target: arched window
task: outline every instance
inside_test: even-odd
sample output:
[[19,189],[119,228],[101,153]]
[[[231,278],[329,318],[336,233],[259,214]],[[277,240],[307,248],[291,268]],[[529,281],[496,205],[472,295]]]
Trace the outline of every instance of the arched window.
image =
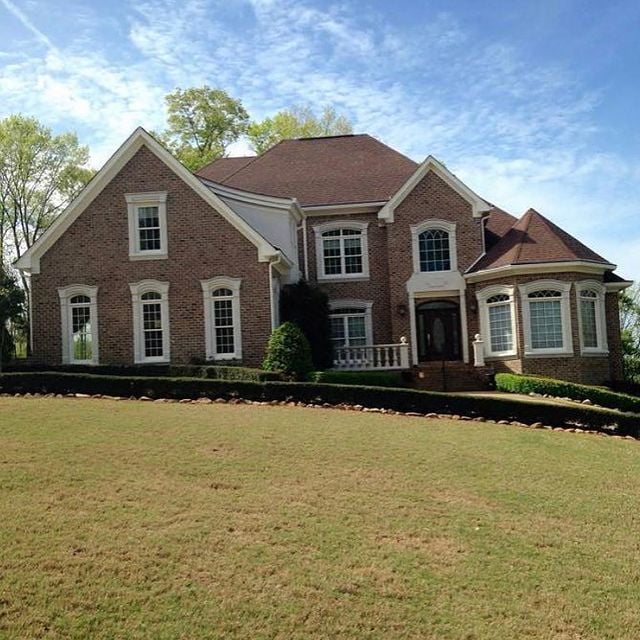
[[97,323],[97,288],[84,285],[73,285],[58,290],[61,303],[62,335],[62,357],[63,363],[74,364],[98,364]]
[[608,347],[606,332],[605,306],[604,304],[605,290],[602,284],[596,281],[584,281],[576,283],[576,290],[578,309],[578,319],[579,323],[581,351],[585,353],[607,353]]
[[536,354],[572,353],[571,321],[569,305],[569,299],[570,283],[551,281],[537,281],[521,286],[525,334],[525,352],[531,355]]
[[367,230],[368,224],[355,221],[346,222],[345,221],[327,223],[315,226],[314,231],[316,236],[317,271],[319,280],[348,279],[355,279],[369,276],[367,237]]
[[457,270],[455,224],[444,220],[429,220],[411,228],[413,243],[413,254],[414,272],[419,273],[449,272]]
[[203,295],[205,320],[206,358],[212,360],[241,359],[240,292],[241,279],[223,277],[218,277],[205,281],[201,281]]
[[168,293],[169,283],[147,280],[130,285],[132,296],[134,331],[134,362],[139,363],[168,362],[170,358],[169,318]]
[[485,354],[490,357],[497,357],[515,355],[517,351],[515,336],[514,288],[512,286],[494,285],[481,290],[477,295],[479,303],[481,334],[485,343]]

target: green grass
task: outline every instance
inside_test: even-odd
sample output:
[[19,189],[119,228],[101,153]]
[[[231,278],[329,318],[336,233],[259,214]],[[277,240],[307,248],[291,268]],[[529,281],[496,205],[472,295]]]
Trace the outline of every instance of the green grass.
[[640,444],[630,441],[494,425],[324,410],[240,405],[189,405],[97,400],[0,398],[0,638],[230,638],[253,639],[271,638],[584,639],[640,638]]

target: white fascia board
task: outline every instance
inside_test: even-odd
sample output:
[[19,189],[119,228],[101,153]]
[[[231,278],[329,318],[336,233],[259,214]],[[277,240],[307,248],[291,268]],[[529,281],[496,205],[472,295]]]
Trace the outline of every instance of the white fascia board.
[[632,281],[626,281],[626,280],[622,282],[604,283],[603,284],[606,291],[621,291],[631,286],[635,283]]
[[533,263],[526,264],[508,265],[495,268],[483,270],[471,273],[465,273],[464,278],[469,282],[476,282],[504,276],[530,275],[543,274],[572,271],[582,273],[602,274],[606,271],[615,269],[616,265],[605,263],[600,263],[585,261],[565,261],[563,262]]
[[388,201],[380,201],[378,202],[369,202],[329,205],[322,205],[306,206],[302,208],[303,212],[306,217],[334,215],[340,215],[374,213],[378,212]]
[[16,268],[31,273],[39,273],[41,256],[51,247],[139,150],[144,145],[233,226],[258,248],[258,260],[264,262],[277,253],[276,249],[225,204],[206,186],[142,128],[138,127],[109,159],[81,192],[67,207],[39,239],[15,264]]
[[481,218],[485,212],[490,211],[493,207],[478,195],[447,169],[445,165],[432,156],[428,156],[388,202],[379,210],[378,217],[390,223],[394,221],[395,210],[413,190],[429,171],[432,171],[462,197],[470,203],[472,208],[472,214],[474,218]]

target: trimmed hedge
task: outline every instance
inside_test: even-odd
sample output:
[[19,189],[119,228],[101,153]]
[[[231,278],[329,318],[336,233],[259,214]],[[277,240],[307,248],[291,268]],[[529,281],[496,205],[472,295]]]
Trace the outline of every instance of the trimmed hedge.
[[42,373],[0,373],[0,391],[10,393],[71,393],[102,394],[127,397],[174,398],[237,398],[260,401],[298,401],[311,404],[347,404],[373,408],[381,408],[404,412],[453,414],[529,423],[541,422],[554,427],[579,427],[590,430],[613,431],[618,434],[638,436],[640,429],[640,416],[590,407],[543,404],[500,398],[476,397],[413,390],[409,389],[287,382],[234,382],[196,378],[102,376],[97,375],[46,372]]
[[497,389],[501,391],[526,394],[532,393],[546,394],[557,397],[566,397],[576,400],[583,400],[587,399],[599,405],[628,412],[640,413],[640,398],[598,387],[574,383],[548,378],[505,373],[497,373],[495,377]]
[[278,371],[266,371],[261,369],[238,366],[220,365],[180,365],[158,364],[123,365],[65,365],[49,366],[21,363],[18,363],[5,367],[4,372],[28,372],[32,373],[53,372],[73,373],[111,376],[178,377],[201,378],[234,381],[250,381],[259,382],[285,380],[283,374]]
[[396,371],[356,371],[326,370],[312,372],[309,377],[311,382],[320,383],[351,385],[375,386],[386,387],[407,387],[402,372]]

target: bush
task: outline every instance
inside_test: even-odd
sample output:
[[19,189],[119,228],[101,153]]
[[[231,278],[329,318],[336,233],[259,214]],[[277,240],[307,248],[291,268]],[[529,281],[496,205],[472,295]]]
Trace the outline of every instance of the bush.
[[14,362],[6,368],[7,371],[24,372],[34,372],[55,371],[71,373],[86,373],[98,375],[121,376],[144,376],[157,377],[161,376],[202,378],[235,381],[253,381],[257,382],[268,381],[284,380],[284,377],[280,371],[267,371],[260,369],[237,366],[215,365],[180,365],[158,364],[123,365],[65,365],[47,366],[34,364]]
[[309,377],[310,381],[318,383],[328,383],[348,385],[381,386],[379,387],[407,387],[402,372],[396,371],[354,371],[332,370],[312,372]]
[[568,382],[554,379],[505,373],[499,373],[495,375],[496,383],[496,388],[501,391],[526,394],[531,393],[546,394],[557,397],[566,397],[581,401],[587,399],[598,405],[630,412],[640,413],[640,399],[629,395],[612,391],[604,388]]
[[158,398],[237,398],[262,401],[298,401],[315,404],[347,404],[405,412],[454,414],[528,423],[540,422],[557,427],[579,426],[585,429],[607,431],[614,429],[617,434],[639,436],[640,422],[637,415],[590,407],[524,402],[507,398],[474,397],[409,389],[287,382],[235,382],[197,378],[111,376],[71,373],[15,373],[0,374],[0,391],[8,393],[77,393]]
[[301,280],[295,284],[284,287],[280,301],[282,320],[292,322],[299,326],[310,343],[312,357],[315,369],[324,369],[332,366],[333,354],[333,348],[330,335],[329,302],[327,294],[318,287]]
[[310,346],[308,341],[299,327],[291,322],[285,322],[273,331],[268,341],[267,352],[263,365],[264,369],[270,371],[280,371],[291,376],[295,379],[302,380],[306,378],[313,368]]

